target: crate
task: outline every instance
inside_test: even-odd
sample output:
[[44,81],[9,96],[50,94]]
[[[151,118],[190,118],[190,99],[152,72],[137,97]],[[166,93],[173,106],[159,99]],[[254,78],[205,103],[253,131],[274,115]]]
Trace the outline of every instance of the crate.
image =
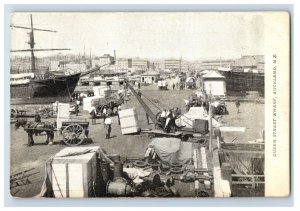
[[91,107],[96,105],[94,105],[95,103],[93,102],[98,101],[102,98],[104,97],[96,96],[91,96],[93,97],[89,97],[83,98],[83,110],[88,111],[90,111]]
[[65,121],[69,120],[70,116],[70,105],[66,103],[58,103],[57,108],[57,119],[56,124],[57,122],[57,129],[60,129],[62,125],[62,122]]
[[[53,193],[55,198],[74,198],[93,197],[93,184],[96,179],[97,162],[96,153],[99,147],[72,147],[66,148],[57,153],[53,159],[47,161],[46,166],[49,180],[52,187]],[[78,155],[59,157],[59,155],[69,153],[76,153],[81,152],[86,150],[93,150],[94,152],[87,153]]]
[[208,125],[208,120],[199,119],[195,119],[193,122],[193,127],[194,131],[198,133],[205,134],[209,132],[208,128],[209,124]]
[[128,134],[136,133],[140,131],[140,129],[138,126],[138,118],[137,113],[135,108],[130,108],[132,109],[128,109],[119,111],[119,116],[120,120],[121,130],[123,135]]

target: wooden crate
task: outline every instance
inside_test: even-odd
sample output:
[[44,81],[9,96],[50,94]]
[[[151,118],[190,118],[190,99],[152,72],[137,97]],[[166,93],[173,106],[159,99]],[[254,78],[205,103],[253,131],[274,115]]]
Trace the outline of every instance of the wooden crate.
[[208,125],[208,120],[199,119],[195,119],[193,122],[193,127],[194,131],[198,133],[205,134],[209,132],[208,129],[209,123]]
[[123,135],[128,134],[136,133],[139,132],[140,128],[138,126],[138,118],[137,113],[135,108],[130,108],[132,109],[128,109],[119,111],[119,113],[121,129]]
[[82,151],[91,149],[95,151],[100,147],[70,147],[62,150],[56,154],[53,160],[48,160],[47,164],[47,168],[48,176],[52,186],[54,197],[59,198],[74,198],[93,197],[93,183],[96,179],[96,168],[97,170],[96,152],[93,152],[80,155],[72,156],[58,157],[60,154],[82,152]]
[[83,98],[83,110],[88,111],[90,110],[93,105],[94,107],[94,102],[97,101],[98,101],[104,97],[96,96],[91,96],[93,97],[89,97]]
[[60,129],[62,125],[62,122],[65,121],[69,120],[70,116],[70,105],[66,103],[59,103],[57,107],[57,129]]

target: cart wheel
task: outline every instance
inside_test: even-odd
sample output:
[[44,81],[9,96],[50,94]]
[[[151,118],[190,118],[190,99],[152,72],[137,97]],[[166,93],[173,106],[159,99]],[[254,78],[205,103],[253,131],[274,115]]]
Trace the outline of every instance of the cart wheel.
[[84,138],[85,135],[84,130],[82,126],[78,124],[71,124],[67,126],[62,130],[62,135],[64,138],[64,142],[68,145],[70,146],[75,145],[79,145],[83,142]]

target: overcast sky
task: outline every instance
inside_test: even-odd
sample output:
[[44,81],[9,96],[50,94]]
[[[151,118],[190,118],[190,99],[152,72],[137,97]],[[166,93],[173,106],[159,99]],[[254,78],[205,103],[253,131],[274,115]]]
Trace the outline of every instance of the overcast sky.
[[[36,48],[72,48],[68,53],[83,54],[84,45],[86,48],[86,54],[89,54],[89,49],[92,48],[92,54],[99,56],[107,53],[112,54],[115,48],[118,57],[165,58],[201,59],[210,58],[237,58],[242,55],[257,54],[262,55],[264,51],[264,21],[262,13],[32,13],[34,27],[39,28],[56,30],[58,33],[40,32],[35,30],[35,36]],[[28,30],[11,28],[11,49],[28,49]],[[30,17],[29,13],[14,13],[11,17],[11,24],[30,27]],[[36,55],[48,55],[44,52]]]

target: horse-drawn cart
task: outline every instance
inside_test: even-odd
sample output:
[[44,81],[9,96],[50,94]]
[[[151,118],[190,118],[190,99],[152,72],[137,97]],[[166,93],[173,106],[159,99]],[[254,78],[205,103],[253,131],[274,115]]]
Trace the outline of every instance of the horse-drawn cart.
[[77,146],[83,143],[84,139],[89,137],[88,136],[89,132],[88,126],[89,128],[89,122],[80,120],[71,120],[61,121],[61,126],[62,127],[58,128],[52,123],[47,121],[45,122],[39,122],[27,121],[27,119],[18,119],[15,124],[15,128],[17,129],[22,126],[27,133],[28,135],[28,146],[30,146],[34,145],[33,135],[41,133],[45,131],[47,135],[46,144],[51,144],[53,143],[54,135],[54,131],[57,131],[63,138],[64,143],[69,146]]

